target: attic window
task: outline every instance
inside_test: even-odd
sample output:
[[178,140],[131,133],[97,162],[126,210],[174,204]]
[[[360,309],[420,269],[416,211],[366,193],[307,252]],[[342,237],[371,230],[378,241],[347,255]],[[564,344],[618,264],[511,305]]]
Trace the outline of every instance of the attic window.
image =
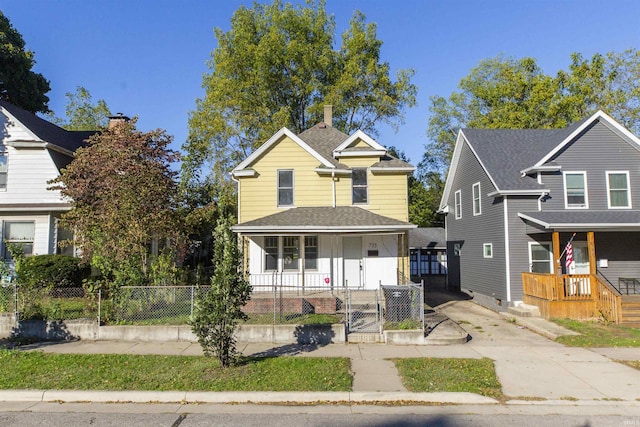
[[7,187],[7,154],[3,147],[1,148],[0,149],[0,191],[5,191]]
[[278,207],[287,206],[293,206],[293,198],[294,174],[293,170],[278,170],[278,181],[277,185],[278,199]]

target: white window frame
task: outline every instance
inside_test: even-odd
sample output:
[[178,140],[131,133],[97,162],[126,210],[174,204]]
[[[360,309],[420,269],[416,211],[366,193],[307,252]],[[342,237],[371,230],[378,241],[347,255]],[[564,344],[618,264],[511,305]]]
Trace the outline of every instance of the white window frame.
[[0,162],[0,175],[4,175],[5,179],[5,183],[4,186],[0,186],[0,192],[6,192],[8,183],[8,152],[6,147],[0,144],[0,156],[3,160],[3,162]]
[[[295,174],[293,169],[278,169],[276,178],[277,192],[276,196],[277,202],[277,207],[293,207],[295,202],[294,196],[295,180]],[[287,187],[281,186],[280,181],[280,172],[291,172],[291,187]],[[291,204],[280,204],[280,191],[282,190],[291,191]]]
[[553,273],[554,269],[553,261],[554,262],[553,246],[551,242],[528,242],[528,250],[529,266],[529,271],[532,272],[533,261],[532,256],[532,246],[549,246],[549,269],[550,273]]
[[[8,244],[30,244],[31,248],[31,252],[25,253],[23,247],[23,252],[25,256],[32,256],[35,252],[35,246],[36,224],[35,220],[5,220],[2,224],[3,260],[10,260],[11,256],[8,249]],[[8,224],[19,224],[33,224],[33,236],[29,239],[8,239],[6,235],[7,231]]]
[[462,199],[461,190],[457,190],[454,194],[454,205],[455,219],[461,219],[462,217],[462,210],[461,201]]
[[473,184],[472,188],[473,206],[473,215],[476,216],[481,215],[482,211],[481,206],[481,186],[480,182],[476,182],[478,183]]
[[[588,189],[587,176],[587,171],[564,171],[563,174],[564,196],[565,204],[565,209],[589,209]],[[567,175],[582,175],[584,179],[584,205],[570,205],[568,200],[567,181]]]
[[483,246],[483,257],[486,258],[493,258],[493,250],[492,243],[484,243]]
[[[352,192],[352,205],[367,205],[369,202],[369,183],[368,168],[364,167],[360,167],[356,168],[352,168],[352,184],[351,188]],[[366,192],[365,201],[356,202],[354,196],[354,188],[365,188]],[[355,184],[353,178],[353,172],[360,171],[364,172],[365,184]]]
[[[280,241],[281,239],[277,236],[265,236],[263,239],[263,272],[273,272],[279,270],[280,254]],[[275,269],[271,269],[267,268],[267,256],[270,254],[267,250],[267,239],[275,239],[276,243],[275,250],[276,248],[275,255]],[[269,246],[269,248],[273,248],[273,246]]]
[[[632,207],[629,171],[606,171],[607,200],[609,209],[628,209]],[[627,202],[627,206],[612,206],[611,200],[610,175],[626,175],[626,184]],[[620,189],[616,189],[617,191],[621,191]]]

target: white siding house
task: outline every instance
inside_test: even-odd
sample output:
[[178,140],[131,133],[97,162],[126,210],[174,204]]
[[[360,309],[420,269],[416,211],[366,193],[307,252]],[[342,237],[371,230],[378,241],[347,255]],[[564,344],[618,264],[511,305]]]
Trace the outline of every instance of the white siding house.
[[57,177],[62,169],[72,160],[74,151],[82,145],[93,132],[81,132],[67,131],[9,103],[0,100],[0,221],[2,229],[2,238],[0,242],[0,252],[2,257],[7,259],[6,242],[22,243],[26,255],[52,254],[60,251],[57,244],[60,234],[57,227],[58,219],[62,213],[70,209],[70,202],[63,199],[58,191],[49,190],[49,181]]

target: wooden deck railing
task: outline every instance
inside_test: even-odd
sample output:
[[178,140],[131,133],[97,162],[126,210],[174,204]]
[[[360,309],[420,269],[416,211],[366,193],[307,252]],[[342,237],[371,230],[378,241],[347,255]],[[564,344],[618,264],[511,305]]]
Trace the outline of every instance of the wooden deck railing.
[[621,295],[614,287],[600,280],[597,276],[585,274],[571,275],[560,275],[533,273],[522,273],[523,291],[525,295],[548,301],[563,302],[587,302],[592,301],[596,303],[597,310],[606,320],[619,323],[621,319]]

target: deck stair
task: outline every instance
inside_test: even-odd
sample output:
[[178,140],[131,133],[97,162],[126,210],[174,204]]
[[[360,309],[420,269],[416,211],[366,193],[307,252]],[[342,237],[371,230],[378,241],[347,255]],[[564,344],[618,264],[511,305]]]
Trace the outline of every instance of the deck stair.
[[640,328],[640,295],[622,295],[621,324],[627,326],[633,327]]

